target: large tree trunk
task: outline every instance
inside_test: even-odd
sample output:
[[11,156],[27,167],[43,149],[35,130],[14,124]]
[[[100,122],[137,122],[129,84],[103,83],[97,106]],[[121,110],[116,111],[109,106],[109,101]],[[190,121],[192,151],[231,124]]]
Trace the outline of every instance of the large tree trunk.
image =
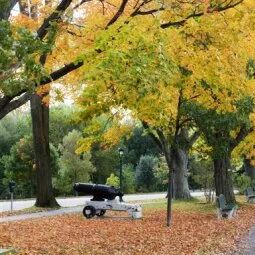
[[251,179],[255,180],[255,166],[253,165],[251,165],[250,160],[251,159],[244,159],[244,164],[243,162],[244,166],[244,169],[246,173]]
[[235,196],[233,190],[232,175],[230,161],[230,157],[227,155],[220,159],[214,159],[214,176],[215,180],[216,196],[219,196],[220,194],[224,194],[226,198],[227,203],[234,203],[235,201]]
[[6,3],[4,3],[2,2],[0,6],[1,7],[0,10],[0,20],[5,19],[3,20],[8,20],[9,16],[10,18],[11,11],[18,1],[19,0],[6,0]]
[[172,150],[171,161],[172,168],[174,172],[174,198],[177,199],[188,199],[191,197],[189,189],[188,180],[188,174],[187,170],[188,162],[188,154],[185,150],[178,148]]
[[[47,95],[40,96],[35,93],[31,98],[30,102],[31,106],[31,112],[33,133],[34,149],[35,160],[36,166],[36,201],[35,205],[39,207],[52,207],[59,206],[53,194],[52,179],[52,170],[50,166],[50,158],[49,135],[49,107],[42,102],[42,98]],[[38,15],[37,10],[37,3],[30,6],[27,3],[27,1],[19,0],[19,4],[21,13],[34,19],[37,19]],[[40,59],[41,64],[44,66],[46,57]]]
[[53,195],[52,180],[52,171],[50,165],[50,159],[49,136],[49,107],[42,102],[42,98],[36,94],[33,94],[31,101],[31,111],[33,132],[34,144],[34,148],[36,167],[36,178],[37,182],[36,199],[36,206],[43,207],[51,207],[58,206],[57,202]]

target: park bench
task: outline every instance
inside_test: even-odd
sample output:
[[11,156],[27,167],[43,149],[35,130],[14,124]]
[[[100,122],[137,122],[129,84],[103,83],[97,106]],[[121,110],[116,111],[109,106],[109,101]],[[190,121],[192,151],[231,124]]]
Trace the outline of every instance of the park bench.
[[218,219],[227,218],[232,218],[236,216],[237,205],[235,204],[227,204],[226,201],[225,195],[221,194],[216,198],[217,211],[217,215]]
[[255,203],[255,193],[252,187],[248,187],[247,190],[247,197],[248,203]]

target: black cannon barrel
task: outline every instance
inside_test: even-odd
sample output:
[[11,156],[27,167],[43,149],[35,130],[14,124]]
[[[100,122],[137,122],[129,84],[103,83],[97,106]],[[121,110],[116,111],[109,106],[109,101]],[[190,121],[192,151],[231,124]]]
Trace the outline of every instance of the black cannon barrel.
[[87,195],[91,195],[94,197],[93,200],[104,199],[112,200],[115,199],[116,196],[123,196],[123,193],[111,186],[107,185],[98,184],[84,183],[75,183],[73,188],[78,192]]

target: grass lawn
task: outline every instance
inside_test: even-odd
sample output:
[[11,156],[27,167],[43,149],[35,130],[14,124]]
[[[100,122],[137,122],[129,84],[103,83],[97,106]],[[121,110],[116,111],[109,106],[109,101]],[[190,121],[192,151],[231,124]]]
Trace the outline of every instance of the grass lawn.
[[217,220],[215,206],[206,204],[197,200],[178,202],[173,203],[173,223],[171,228],[166,227],[166,200],[161,200],[151,204],[147,204],[143,205],[143,219],[136,220],[119,218],[115,216],[124,215],[120,213],[107,212],[111,217],[95,218],[88,220],[83,217],[82,213],[76,214],[6,223],[0,223],[0,247],[13,247],[19,249],[19,254],[68,254],[72,255],[87,254],[134,255],[139,254],[148,255],[152,254],[163,255],[184,255],[221,254],[235,248],[236,241],[240,239],[249,229],[255,222],[255,205],[248,205],[242,202],[242,206],[238,213],[238,217],[230,220]]

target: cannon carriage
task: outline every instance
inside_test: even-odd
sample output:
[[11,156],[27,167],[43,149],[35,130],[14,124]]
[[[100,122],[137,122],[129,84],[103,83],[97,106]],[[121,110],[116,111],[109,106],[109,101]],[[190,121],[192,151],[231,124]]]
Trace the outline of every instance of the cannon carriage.
[[[74,188],[79,194],[86,195],[91,195],[94,197],[89,201],[85,202],[85,206],[83,210],[83,214],[87,219],[92,218],[95,216],[103,216],[107,210],[118,211],[127,211],[131,218],[142,218],[142,210],[141,205],[137,204],[133,204],[121,202],[124,194],[120,190],[108,185],[95,184],[87,183],[75,183]],[[121,198],[118,200],[115,198],[117,197]]]

